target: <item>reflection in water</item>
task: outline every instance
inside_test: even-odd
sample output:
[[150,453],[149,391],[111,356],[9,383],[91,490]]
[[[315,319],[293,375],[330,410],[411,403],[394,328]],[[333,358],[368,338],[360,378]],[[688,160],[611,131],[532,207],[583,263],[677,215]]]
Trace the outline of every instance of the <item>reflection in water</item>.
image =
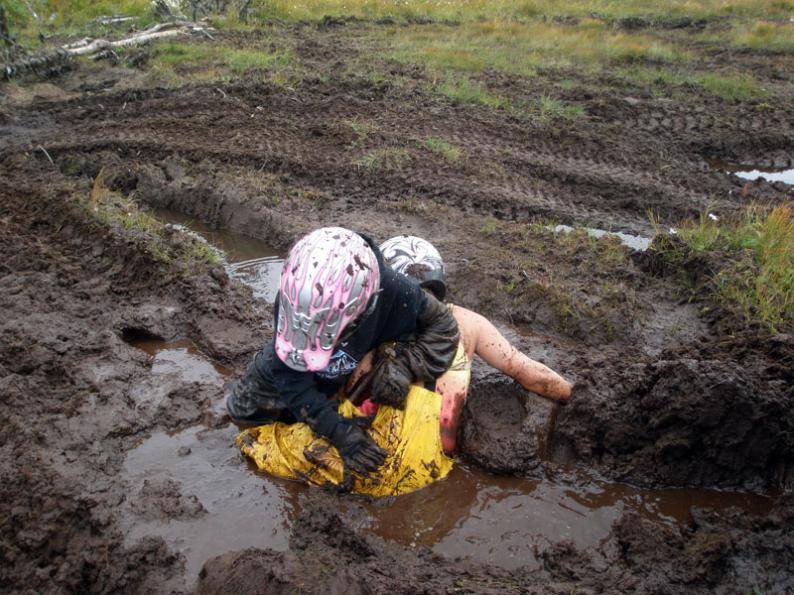
[[[257,476],[243,460],[233,442],[239,429],[230,424],[217,430],[196,426],[173,435],[162,432],[155,433],[127,454],[122,471],[129,484],[128,503],[137,497],[146,479],[152,482],[169,480],[177,483],[182,497],[195,496],[207,513],[193,518],[171,518],[167,515],[151,520],[144,519],[129,506],[122,507],[121,514],[126,539],[131,544],[146,536],[161,536],[172,550],[185,556],[187,584],[181,586],[189,588],[206,560],[224,553],[249,547],[269,548],[280,551],[287,550],[290,520],[295,513],[299,484]],[[188,340],[169,342],[159,340],[130,340],[131,345],[143,350],[152,357],[152,375],[178,376],[184,381],[220,386],[230,374],[229,370],[210,361]],[[219,411],[223,410],[222,396],[212,407]]]
[[152,214],[160,221],[177,226],[196,236],[221,252],[226,262],[227,275],[232,278],[237,279],[252,289],[254,297],[272,303],[275,299],[278,289],[281,270],[284,261],[280,252],[262,240],[226,230],[213,230],[200,221],[178,212],[165,209],[153,209]]
[[399,497],[388,508],[376,503],[368,506],[373,532],[402,544],[432,547],[435,552],[451,557],[464,556],[510,568],[524,566],[537,567],[536,549],[566,540],[581,548],[594,546],[609,535],[612,525],[624,511],[632,510],[654,521],[664,523],[687,523],[692,506],[720,511],[735,506],[754,514],[766,514],[772,506],[772,499],[763,496],[693,489],[648,490],[580,477],[582,483],[575,486],[556,484],[550,481],[494,476],[459,464],[446,479],[418,492]]
[[718,160],[710,160],[709,164],[711,168],[735,175],[743,179],[751,181],[759,179],[763,179],[769,182],[782,182],[790,185],[794,185],[794,169],[790,165],[786,168],[782,168],[766,167],[758,165],[737,164]]
[[230,370],[219,364],[212,362],[198,350],[190,340],[179,340],[171,342],[155,339],[133,339],[128,343],[152,356],[152,373],[156,375],[176,375],[186,382],[195,382],[220,385],[224,383],[224,377],[231,374]]
[[231,425],[222,429],[191,428],[172,436],[160,432],[153,435],[127,454],[122,472],[129,485],[128,502],[136,497],[145,481],[170,480],[176,482],[183,497],[195,496],[207,512],[194,518],[173,519],[166,515],[154,520],[143,519],[127,506],[122,507],[120,516],[129,546],[146,536],[161,536],[172,550],[185,556],[187,582],[194,581],[206,560],[224,553],[249,547],[270,548],[279,551],[287,550],[290,520],[294,512],[297,484],[267,480],[255,475],[243,461],[233,443],[237,429]]
[[274,302],[279,289],[280,277],[284,261],[282,258],[274,256],[267,256],[231,264],[226,268],[230,277],[237,279],[252,288],[254,297],[269,302]]

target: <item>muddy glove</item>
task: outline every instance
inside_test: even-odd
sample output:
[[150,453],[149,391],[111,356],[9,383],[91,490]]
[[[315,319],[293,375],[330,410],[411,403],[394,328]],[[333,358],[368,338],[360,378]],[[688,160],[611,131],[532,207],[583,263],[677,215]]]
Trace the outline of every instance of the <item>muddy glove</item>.
[[410,385],[415,379],[414,374],[408,364],[407,343],[400,343],[391,342],[380,345],[377,352],[377,362],[373,370],[372,389],[371,398],[373,402],[390,406],[400,409],[404,407]]
[[[358,421],[354,419],[341,422],[334,428],[329,437],[330,442],[336,447],[343,462],[346,470],[360,476],[366,476],[380,467],[384,463],[387,452],[379,447],[375,443],[361,428]],[[362,423],[366,423],[369,418],[362,418]]]
[[433,296],[426,292],[426,301],[417,321],[417,332],[413,340],[381,345],[378,351],[379,359],[373,372],[372,391],[372,401],[403,408],[411,382],[432,382],[446,371],[454,359],[459,341],[459,330],[450,310]]

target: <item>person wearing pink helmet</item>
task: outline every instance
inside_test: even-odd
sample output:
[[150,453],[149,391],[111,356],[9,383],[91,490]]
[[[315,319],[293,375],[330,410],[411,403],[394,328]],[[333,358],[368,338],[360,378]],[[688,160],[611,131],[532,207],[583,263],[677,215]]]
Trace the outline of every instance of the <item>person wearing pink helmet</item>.
[[338,414],[336,402],[329,398],[342,389],[364,355],[385,343],[396,342],[391,352],[396,355],[383,362],[371,386],[373,401],[400,406],[412,381],[432,382],[445,371],[453,359],[459,340],[457,324],[446,307],[412,280],[386,266],[377,245],[367,237],[340,227],[326,227],[314,231],[300,239],[291,249],[282,270],[279,290],[274,309],[276,334],[256,355],[242,378],[230,385],[226,403],[230,416],[237,424],[258,425],[280,421],[289,423],[304,422],[317,434],[326,437],[337,449],[347,470],[364,476],[381,465],[386,455],[362,429],[360,420],[345,419]]
[[[572,385],[558,374],[546,366],[528,357],[513,346],[488,319],[477,313],[462,307],[450,304],[449,309],[457,321],[461,338],[461,346],[450,368],[436,381],[436,390],[442,397],[440,428],[442,447],[448,455],[454,452],[462,410],[468,393],[470,378],[470,364],[475,354],[490,365],[518,381],[525,389],[555,401],[564,402],[570,398]],[[429,242],[419,237],[402,235],[392,238],[380,246],[381,253],[389,266],[396,271],[414,279],[440,301],[446,298],[445,265],[438,250]],[[364,408],[371,413],[375,408]]]

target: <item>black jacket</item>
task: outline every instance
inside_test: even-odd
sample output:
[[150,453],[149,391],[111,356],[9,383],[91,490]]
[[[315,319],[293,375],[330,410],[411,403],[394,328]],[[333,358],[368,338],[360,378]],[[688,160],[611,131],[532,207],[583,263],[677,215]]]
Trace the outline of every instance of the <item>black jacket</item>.
[[[431,296],[422,290],[415,281],[394,271],[386,265],[378,248],[370,238],[362,235],[376,255],[380,270],[380,284],[378,300],[374,309],[335,349],[328,367],[321,372],[299,372],[288,367],[276,356],[274,339],[270,340],[257,355],[235,390],[254,391],[249,397],[255,397],[260,409],[274,411],[274,419],[281,417],[277,412],[286,408],[299,421],[305,422],[318,434],[328,436],[341,419],[336,410],[337,403],[328,398],[337,392],[346,382],[365,354],[387,341],[410,341],[421,342],[423,336],[433,337],[433,347],[440,357],[428,357],[424,363],[423,374],[436,378],[444,372],[454,356],[459,336],[452,314]],[[277,300],[274,313],[276,324],[278,319]]]

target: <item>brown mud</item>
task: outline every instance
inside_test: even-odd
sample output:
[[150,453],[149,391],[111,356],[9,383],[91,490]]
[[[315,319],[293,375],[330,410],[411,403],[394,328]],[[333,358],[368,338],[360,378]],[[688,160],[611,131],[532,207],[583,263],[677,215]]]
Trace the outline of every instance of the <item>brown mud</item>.
[[[791,187],[779,182],[749,181],[708,166],[707,158],[788,168],[793,154],[794,96],[783,94],[767,109],[703,96],[663,100],[585,81],[566,98],[583,106],[587,116],[575,122],[528,123],[498,109],[449,103],[415,86],[395,85],[339,69],[354,51],[346,27],[290,31],[303,61],[325,73],[292,86],[236,81],[164,89],[136,85],[135,70],[81,66],[38,87],[0,88],[0,325],[0,589],[50,592],[191,591],[216,592],[502,592],[506,591],[785,592],[794,589],[794,517],[790,493],[794,484],[793,335],[743,328],[713,305],[703,317],[701,295],[655,265],[655,251],[635,255],[616,240],[590,240],[583,234],[558,235],[532,226],[547,221],[650,236],[649,208],[665,227],[707,208],[728,215],[751,199],[775,203],[791,199]],[[240,372],[273,329],[268,306],[218,264],[191,262],[198,240],[182,233],[154,234],[129,223],[122,209],[112,223],[97,218],[96,180],[145,209],[172,209],[212,230],[227,229],[263,241],[278,254],[302,232],[321,224],[343,224],[381,239],[407,232],[431,238],[449,261],[451,300],[496,319],[518,347],[577,382],[571,402],[557,410],[478,368],[461,435],[462,455],[469,463],[424,492],[378,503],[258,477],[236,453],[223,407],[223,378]],[[464,149],[465,159],[452,163],[432,153],[420,142],[432,135]],[[533,94],[526,81],[494,76],[504,93]],[[377,131],[360,140],[347,123],[372,122]],[[496,479],[478,469],[513,475]],[[708,275],[707,262],[690,277]],[[731,58],[754,63],[752,53]]]

